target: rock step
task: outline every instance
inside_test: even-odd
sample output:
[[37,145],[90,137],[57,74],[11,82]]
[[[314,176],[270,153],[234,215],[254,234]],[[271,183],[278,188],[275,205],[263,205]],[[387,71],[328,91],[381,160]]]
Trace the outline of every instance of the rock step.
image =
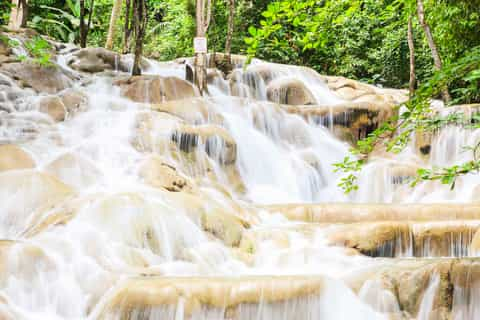
[[[480,247],[480,220],[461,220],[459,221],[425,221],[415,222],[393,221],[329,224],[302,223],[291,226],[270,228],[255,228],[248,230],[244,233],[240,247],[246,253],[256,253],[261,246],[262,241],[269,241],[275,244],[280,249],[295,248],[295,238],[300,237],[308,242],[313,249],[320,250],[322,246],[346,247],[345,253],[351,255],[361,254],[372,257],[469,257],[478,255]],[[317,239],[326,239],[321,242]]]
[[[146,276],[127,279],[119,284],[105,299],[94,315],[99,319],[150,319],[162,314],[162,319],[250,319],[254,316],[259,319],[296,319],[351,319],[342,314],[330,314],[329,304],[347,306],[357,313],[354,319],[376,319],[378,315],[365,308],[360,308],[347,288],[338,281],[318,275],[304,275],[300,276],[250,276],[228,277],[168,277]],[[391,319],[416,319],[423,310],[435,316],[428,319],[449,319],[465,316],[465,312],[471,312],[474,320],[477,315],[473,307],[475,302],[473,298],[480,288],[480,259],[376,259],[376,263],[368,265],[342,280],[365,302],[375,310]]]
[[476,235],[480,227],[480,220],[459,221],[405,222],[397,221],[369,222],[335,225],[328,229],[328,239],[332,244],[354,249],[365,255],[373,257],[458,257],[477,256],[480,234]]
[[279,213],[291,220],[321,223],[344,223],[367,222],[390,221],[436,221],[459,220],[480,220],[480,203],[462,204],[449,204],[445,203],[429,204],[353,204],[331,203],[325,203],[323,204],[287,204],[263,206],[262,208],[272,213]]
[[480,291],[480,258],[472,258],[453,259],[447,258],[435,258],[433,259],[374,259],[379,263],[357,271],[345,280],[348,285],[365,301],[381,313],[390,313],[401,312],[403,316],[398,319],[480,319],[480,310],[474,305]]

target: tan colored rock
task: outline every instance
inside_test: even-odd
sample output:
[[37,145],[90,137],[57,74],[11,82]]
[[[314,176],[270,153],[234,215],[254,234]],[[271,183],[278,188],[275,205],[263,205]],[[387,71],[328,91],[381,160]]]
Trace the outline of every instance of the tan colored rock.
[[94,73],[101,72],[109,70],[115,70],[127,72],[129,71],[129,65],[122,61],[121,55],[112,51],[102,48],[83,48],[73,53],[67,62],[68,65],[73,69],[84,72]]
[[390,222],[375,222],[373,223],[358,223],[339,226],[337,230],[330,234],[329,238],[332,244],[344,246],[355,249],[364,254],[370,256],[375,257],[379,256],[384,257],[393,257],[406,251],[411,246],[410,239],[410,227],[408,223]]
[[115,85],[120,86],[122,95],[136,102],[159,104],[168,101],[195,97],[199,95],[195,87],[191,83],[176,77],[171,77],[151,76],[146,75],[142,76],[135,76],[113,82]]
[[208,122],[218,124],[223,124],[223,116],[214,110],[213,104],[216,100],[211,98],[197,97],[186,99],[169,101],[159,104],[151,104],[151,109],[156,111],[170,114],[180,118],[188,123],[203,123]]
[[393,105],[388,103],[380,104],[365,102],[348,102],[330,106],[329,105],[307,106],[282,106],[283,109],[290,113],[298,114],[311,121],[328,126],[333,125],[333,133],[339,138],[354,144],[360,139],[364,138],[391,117],[395,115]]
[[467,256],[473,235],[480,226],[480,222],[476,220],[472,221],[412,222],[391,221],[369,222],[346,224],[333,227],[328,230],[328,238],[332,244],[343,246],[357,250],[363,254],[374,257],[394,257],[403,256],[434,257]]
[[474,235],[471,242],[470,249],[473,253],[477,253],[480,252],[480,230],[477,230]]
[[281,277],[248,277],[226,278],[217,277],[213,278],[176,278],[158,277],[132,278],[125,282],[105,307],[99,319],[109,319],[113,317],[122,319],[128,314],[139,312],[148,315],[158,308],[178,305],[180,300],[187,317],[203,308],[210,309],[217,308],[226,310],[228,319],[233,318],[237,308],[240,304],[251,305],[270,304],[320,294],[324,285],[324,280],[320,277],[304,277],[285,276]]
[[0,145],[0,172],[5,171],[11,170],[26,169],[30,169],[35,167],[35,162],[31,156],[25,151],[21,148],[17,146],[13,145],[6,144],[4,145]]
[[64,121],[76,112],[80,110],[86,104],[87,98],[84,94],[78,91],[71,89],[69,89],[57,95],[42,97],[39,102],[39,111],[48,114],[51,118],[57,122]]
[[207,70],[207,82],[210,84],[214,83],[217,80],[223,80],[224,76],[222,72],[219,70],[214,68],[210,68],[208,69]]
[[143,112],[138,114],[135,124],[135,134],[132,140],[133,147],[142,152],[156,152],[162,154],[170,150],[172,145],[171,142],[171,137],[173,132],[182,122],[181,118],[162,112]]
[[178,192],[183,191],[190,192],[195,188],[195,184],[193,180],[179,172],[174,166],[170,164],[159,156],[153,155],[147,158],[141,165],[140,170],[140,175],[146,183],[154,187],[165,189],[172,192]]
[[476,221],[467,222],[457,221],[450,222],[436,222],[420,224],[416,224],[413,226],[414,250],[416,256],[439,256],[468,255],[469,248],[471,249],[473,245],[474,236],[480,227],[480,222]]
[[64,183],[77,189],[81,189],[86,188],[96,183],[100,179],[102,178],[102,174],[99,169],[97,169],[93,163],[79,154],[68,152],[58,157],[46,165],[44,170],[57,178]]
[[293,220],[322,223],[345,223],[364,222],[387,221],[434,221],[457,220],[480,220],[480,204],[448,204],[446,203],[438,204],[357,204],[326,203],[322,204],[295,204],[273,205],[262,207],[273,213],[280,213]]
[[230,135],[226,129],[222,127],[214,125],[203,125],[197,126],[181,125],[172,133],[172,141],[176,143],[181,151],[188,153],[194,151],[198,145],[202,145],[206,153],[212,158],[225,165],[232,164],[236,161],[237,153],[237,148],[235,140]]
[[183,206],[188,214],[191,216],[194,221],[198,221],[203,229],[222,241],[228,246],[239,246],[245,229],[250,227],[249,218],[242,208],[239,207],[232,202],[225,199],[228,204],[218,202],[206,194],[194,194],[182,192],[168,193],[169,199],[179,206]]
[[245,84],[240,82],[230,82],[230,93],[232,96],[245,97],[249,97],[252,95],[251,88]]
[[312,105],[317,103],[313,95],[303,82],[299,80],[292,78],[280,78],[269,83],[267,90],[267,96],[268,100],[274,102],[282,104],[293,105]]
[[[36,216],[44,214],[46,210],[58,205],[73,195],[73,191],[69,187],[50,175],[33,170],[19,170],[0,173],[0,202],[3,206],[4,212],[0,218],[2,227],[0,229],[1,236],[5,238],[19,236],[30,226],[30,222],[36,220]],[[21,202],[21,207],[17,204]]]
[[428,158],[430,154],[431,150],[431,146],[433,138],[433,134],[432,132],[416,131],[415,136],[415,148],[418,154],[424,158]]
[[73,82],[71,77],[59,67],[55,65],[47,67],[41,66],[29,61],[19,62],[3,64],[0,69],[0,72],[5,74],[16,81],[22,88],[32,88],[37,92],[53,94],[61,91],[72,86]]

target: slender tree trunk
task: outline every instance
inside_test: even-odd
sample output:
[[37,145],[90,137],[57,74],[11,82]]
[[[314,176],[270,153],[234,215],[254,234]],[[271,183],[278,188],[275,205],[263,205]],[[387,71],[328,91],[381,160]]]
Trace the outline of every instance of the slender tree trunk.
[[10,17],[8,26],[10,29],[17,30],[26,26],[27,19],[28,13],[28,4],[27,0],[12,0],[12,8],[10,13]]
[[141,69],[140,64],[143,52],[143,41],[145,33],[147,22],[147,10],[145,0],[134,0],[134,14],[136,18],[135,29],[135,53],[134,62],[132,70],[132,74],[133,76],[137,75],[141,75]]
[[126,0],[125,3],[125,14],[124,35],[124,40],[122,52],[124,53],[128,53],[130,48],[129,44],[130,42],[130,37],[132,29],[131,8],[131,0]]
[[[442,61],[439,52],[429,25],[426,21],[425,16],[423,0],[417,0],[417,12],[420,23],[424,31],[429,46],[431,50],[432,56],[434,61],[434,65],[437,70],[441,70],[443,66],[442,65]],[[447,103],[451,101],[451,97],[448,90],[448,87],[445,87],[442,92],[443,101]]]
[[414,95],[416,84],[415,60],[415,51],[414,42],[413,27],[412,16],[410,15],[408,22],[408,43],[410,59],[410,77],[409,88],[410,98]]
[[227,60],[228,65],[232,65],[231,56],[231,45],[234,29],[234,24],[235,4],[235,0],[229,0],[229,7],[228,26],[226,39],[225,48],[225,52]]
[[95,6],[95,4],[94,0],[91,0],[90,2],[90,6],[88,18],[86,33],[86,39],[87,37],[91,27],[92,19]]
[[86,47],[87,33],[87,27],[85,23],[85,0],[80,0],[80,44],[81,48],[85,48]]
[[[196,36],[204,38],[206,35],[210,21],[211,15],[211,0],[196,0]],[[194,73],[194,82],[198,88],[201,94],[203,94],[207,87],[206,74],[206,53],[202,52],[195,52]]]
[[122,4],[122,0],[113,0],[113,4],[108,33],[107,36],[107,40],[105,46],[105,48],[111,50],[113,47],[114,38],[116,29],[116,25],[120,12]]

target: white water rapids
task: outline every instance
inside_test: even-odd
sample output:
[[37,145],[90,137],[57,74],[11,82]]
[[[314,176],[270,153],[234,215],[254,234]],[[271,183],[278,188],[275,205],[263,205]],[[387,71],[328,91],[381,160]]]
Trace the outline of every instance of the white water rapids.
[[[416,167],[423,164],[412,145],[394,160],[379,158],[370,162],[359,176],[360,190],[346,196],[337,185],[342,176],[333,172],[333,165],[348,155],[349,145],[334,136],[330,128],[288,112],[267,100],[266,84],[261,76],[250,73],[245,85],[256,89],[234,98],[225,80],[217,79],[209,84],[209,97],[170,102],[177,111],[168,113],[153,111],[149,103],[135,103],[121,95],[120,88],[112,84],[115,75],[90,75],[74,86],[88,98],[83,109],[59,123],[36,109],[39,96],[29,96],[17,102],[10,111],[0,114],[0,142],[21,146],[34,158],[36,169],[4,171],[0,176],[0,319],[284,319],[388,319],[400,313],[399,301],[380,283],[368,280],[355,292],[347,280],[370,268],[392,266],[394,262],[353,254],[344,247],[331,245],[327,236],[332,227],[289,220],[283,215],[262,210],[263,205],[298,203],[473,203],[479,196],[480,180],[477,174],[459,178],[454,191],[433,182],[424,182],[413,189],[395,180],[398,164]],[[428,164],[442,166],[464,161],[472,155],[462,147],[480,140],[480,132],[457,127],[447,127],[434,136]],[[150,185],[141,168],[154,153],[196,184],[191,193],[173,192]],[[333,107],[343,102],[316,73],[306,69],[271,65],[273,79],[298,79],[312,92],[316,103]],[[172,115],[183,115],[182,126],[222,128],[234,142],[235,148],[228,149],[228,138],[196,142],[193,153],[181,153],[182,139],[172,149],[170,142],[180,123]],[[455,289],[453,304],[455,319],[479,319],[480,313],[475,306],[479,287]],[[133,289],[138,279],[147,280],[145,292],[155,292],[152,282],[181,277],[164,293],[165,301],[157,305]],[[433,275],[424,296],[419,297],[417,319],[428,319],[434,308],[433,296],[439,285],[438,277]],[[450,240],[449,256],[474,256],[468,249],[472,236],[461,233]],[[145,74],[184,77],[184,66],[152,62]],[[292,294],[297,290],[295,276],[305,280],[313,287],[317,278],[322,280],[321,289]],[[415,246],[413,242],[404,249],[402,241],[392,256],[412,258]],[[241,243],[227,244],[238,229],[244,227]],[[246,297],[232,314],[233,299],[243,292]],[[229,299],[214,291],[224,285],[231,288]],[[138,117],[150,119],[145,131],[139,132]],[[203,214],[211,218],[213,226],[207,233]],[[418,256],[434,255],[426,244]],[[217,224],[223,224],[227,234],[216,235]],[[203,299],[190,301],[203,290],[208,290]],[[293,276],[286,283],[274,276]],[[248,68],[257,68],[265,62],[257,61]],[[244,279],[244,287],[230,282]],[[63,68],[68,68],[63,57],[58,57]],[[234,157],[234,162],[226,164],[228,157]],[[249,72],[239,67],[238,74]],[[143,307],[134,309],[137,302]]]

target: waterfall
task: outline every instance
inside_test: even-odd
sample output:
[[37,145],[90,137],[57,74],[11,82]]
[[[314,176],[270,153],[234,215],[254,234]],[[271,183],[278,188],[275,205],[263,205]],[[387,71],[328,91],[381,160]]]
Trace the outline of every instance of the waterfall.
[[[437,131],[428,142],[428,155],[417,151],[420,141],[413,139],[409,146],[394,159],[376,153],[359,176],[359,189],[346,196],[337,185],[344,176],[333,171],[333,164],[343,161],[356,141],[366,135],[391,114],[393,105],[406,100],[404,91],[379,88],[344,78],[321,76],[311,69],[256,61],[245,67],[241,61],[229,75],[209,68],[208,92],[202,96],[184,77],[188,58],[166,63],[144,60],[144,76],[129,79],[132,57],[113,55],[108,68],[109,53],[100,50],[106,70],[91,72],[81,66],[90,49],[80,55],[77,50],[57,53],[58,72],[73,74],[71,86],[50,92],[20,87],[8,74],[0,75],[0,85],[17,94],[0,94],[0,318],[5,319],[316,319],[432,319],[432,315],[454,314],[455,319],[477,319],[480,314],[475,306],[478,244],[480,221],[480,179],[474,174],[459,178],[453,191],[432,182],[424,182],[412,189],[408,183],[418,168],[428,165],[450,165],[471,157],[461,146],[480,141],[480,131],[451,126]],[[463,269],[469,269],[469,281],[461,277]],[[441,299],[450,293],[450,302]]]

